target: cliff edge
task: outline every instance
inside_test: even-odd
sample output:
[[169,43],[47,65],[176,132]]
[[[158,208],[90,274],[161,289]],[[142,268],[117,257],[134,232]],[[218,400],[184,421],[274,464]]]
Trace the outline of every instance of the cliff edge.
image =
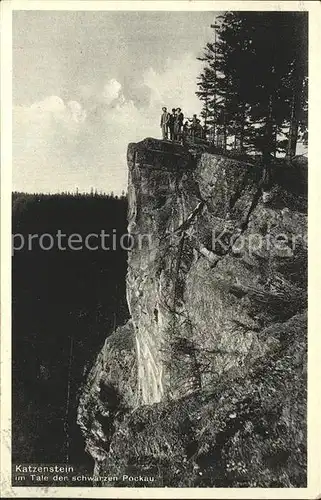
[[[121,475],[135,466],[139,473],[154,474],[159,482],[145,484],[150,486],[225,486],[292,487],[306,485],[306,399],[307,215],[307,165],[298,160],[273,166],[269,193],[262,193],[262,170],[255,164],[153,139],[128,146],[129,183],[128,188],[128,228],[132,248],[128,253],[127,298],[131,320],[108,338],[90,373],[80,399],[78,422],[86,438],[87,450],[95,459],[95,471],[101,475],[108,470]],[[124,485],[120,479],[113,485]]]

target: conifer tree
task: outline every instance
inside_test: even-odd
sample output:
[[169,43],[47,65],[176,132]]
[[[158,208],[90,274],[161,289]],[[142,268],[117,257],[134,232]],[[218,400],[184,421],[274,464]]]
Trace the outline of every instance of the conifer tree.
[[224,148],[226,148],[227,136],[234,135],[237,146],[241,151],[252,150],[261,152],[266,159],[280,152],[286,152],[287,156],[295,155],[298,138],[307,140],[307,14],[299,12],[227,12],[217,18],[214,35],[214,43],[207,43],[201,60],[206,64],[199,78],[197,94],[204,103],[202,115],[207,125],[213,129],[217,145],[218,128],[222,130]]

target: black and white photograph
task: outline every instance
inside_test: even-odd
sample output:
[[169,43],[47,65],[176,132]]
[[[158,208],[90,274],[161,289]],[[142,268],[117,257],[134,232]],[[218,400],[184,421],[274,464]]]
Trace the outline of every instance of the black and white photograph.
[[[310,191],[310,73],[309,41],[312,18],[321,14],[308,2],[278,2],[278,8],[253,8],[248,1],[230,9],[229,2],[200,2],[204,8],[194,8],[196,2],[157,2],[158,8],[109,7],[90,9],[90,2],[52,2],[54,8],[29,8],[27,0],[12,10],[12,167],[10,196],[11,244],[11,341],[10,460],[11,485],[7,485],[7,496],[22,496],[24,491],[42,498],[57,491],[71,498],[91,490],[91,497],[115,498],[152,497],[158,488],[173,491],[171,498],[185,498],[182,489],[190,489],[189,498],[220,498],[214,489],[249,490],[253,498],[270,498],[264,489],[273,489],[275,498],[318,498],[308,495],[308,367],[308,178]],[[298,492],[287,497],[286,489]]]

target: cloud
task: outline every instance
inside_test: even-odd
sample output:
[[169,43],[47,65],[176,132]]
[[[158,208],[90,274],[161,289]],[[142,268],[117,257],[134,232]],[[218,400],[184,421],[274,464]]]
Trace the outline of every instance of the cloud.
[[138,141],[148,136],[160,137],[159,121],[161,106],[166,105],[169,109],[180,106],[187,116],[200,112],[200,103],[195,95],[197,75],[200,71],[200,63],[190,54],[179,60],[168,59],[164,71],[160,73],[151,68],[143,74],[140,85],[136,83],[130,97],[126,97],[121,83],[111,76],[101,85],[96,82],[81,88],[81,103],[76,100],[65,102],[58,96],[50,96],[29,106],[18,106],[14,108],[13,127],[13,183],[16,190],[51,192],[76,189],[89,191],[91,187],[108,192],[112,191],[119,192],[127,187],[126,151],[128,143]]
[[200,72],[201,68],[200,62],[196,60],[194,56],[187,54],[183,59],[177,60],[167,59],[166,67],[164,72],[158,73],[151,67],[144,75],[144,84],[150,88],[152,93],[151,98],[151,104],[158,107],[165,105],[170,109],[173,107],[181,107],[187,116],[200,111],[200,104],[199,100],[195,94],[196,88],[196,79]]
[[115,79],[112,79],[104,85],[103,90],[102,96],[106,103],[106,104],[110,104],[113,101],[119,97],[122,85]]
[[69,113],[69,119],[71,120],[72,124],[73,122],[78,123],[82,123],[85,121],[86,117],[86,112],[82,107],[77,101],[69,101],[67,104],[67,109]]
[[[24,106],[16,106],[14,109],[14,136],[19,137],[19,132],[28,134],[32,131],[35,139],[39,138],[45,134],[50,136],[54,129],[61,126],[67,128],[71,131],[77,131],[79,124],[84,122],[86,118],[86,112],[78,102],[74,101],[70,101],[65,104],[63,100],[57,96],[49,96],[43,100],[35,103],[28,107]],[[25,129],[21,130],[24,125]]]

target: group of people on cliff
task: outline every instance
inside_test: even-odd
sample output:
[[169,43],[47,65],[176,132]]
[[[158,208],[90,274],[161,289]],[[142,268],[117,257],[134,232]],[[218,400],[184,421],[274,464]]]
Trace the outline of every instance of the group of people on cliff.
[[200,121],[200,120],[195,113],[192,118],[186,118],[184,123],[184,115],[181,108],[173,108],[171,113],[168,112],[166,107],[163,107],[161,116],[160,125],[162,133],[162,139],[167,140],[176,141],[182,143],[189,137],[193,140],[196,138],[203,139],[204,137],[204,131]]

